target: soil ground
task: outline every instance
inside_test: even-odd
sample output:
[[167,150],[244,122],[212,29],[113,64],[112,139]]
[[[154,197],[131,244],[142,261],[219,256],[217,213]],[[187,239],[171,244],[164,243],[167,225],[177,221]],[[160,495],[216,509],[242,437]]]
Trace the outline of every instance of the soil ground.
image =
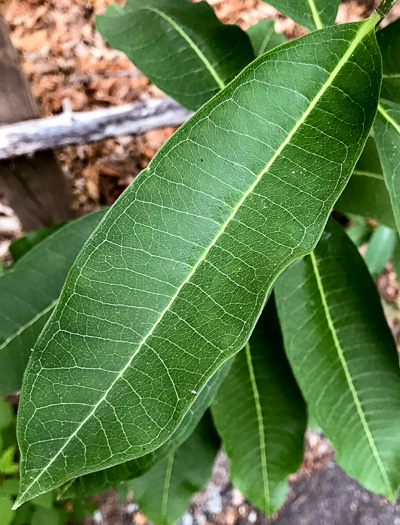
[[[44,116],[61,112],[63,99],[68,98],[73,110],[81,111],[145,100],[164,95],[138,71],[124,55],[109,48],[94,29],[94,15],[103,12],[111,0],[0,0],[0,9],[9,26],[14,44],[19,51],[25,72],[28,76],[35,94],[42,106]],[[228,459],[221,453],[218,458],[212,478],[206,489],[195,496],[188,512],[181,520],[181,525],[243,525],[247,524],[314,525],[400,525],[400,505],[391,505],[384,498],[369,493],[352,480],[335,464],[333,451],[328,441],[316,431],[308,431],[305,460],[299,472],[291,477],[290,490],[286,505],[268,521],[228,483]],[[169,128],[150,132],[138,137],[121,137],[83,146],[63,148],[58,153],[63,169],[73,188],[75,208],[80,215],[112,203],[148,163],[152,157],[175,129]],[[237,23],[244,29],[262,19],[271,18],[276,21],[276,31],[285,33],[290,40],[306,32],[261,0],[208,0],[224,23]],[[95,497],[99,509],[93,516],[84,520],[84,524],[123,525],[127,524],[144,525],[148,523],[131,496],[121,505],[115,490]],[[377,284],[397,342],[400,330],[400,310],[399,288],[393,269],[389,264]],[[6,257],[9,243],[22,233],[17,218],[0,194],[0,259]],[[340,6],[338,22],[358,20],[368,15],[374,8],[375,0],[348,0]],[[399,5],[391,16],[400,17]]]

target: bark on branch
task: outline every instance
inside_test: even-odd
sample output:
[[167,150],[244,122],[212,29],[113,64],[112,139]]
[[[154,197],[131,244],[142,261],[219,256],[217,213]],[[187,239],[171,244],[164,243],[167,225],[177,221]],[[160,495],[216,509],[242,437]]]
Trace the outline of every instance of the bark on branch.
[[171,126],[179,126],[193,114],[168,97],[162,99],[152,99],[144,103],[132,104],[85,112],[65,112],[59,115],[0,126],[0,159],[7,159],[45,150],[58,148],[73,145],[85,144],[102,139],[124,135],[137,135],[153,129]]

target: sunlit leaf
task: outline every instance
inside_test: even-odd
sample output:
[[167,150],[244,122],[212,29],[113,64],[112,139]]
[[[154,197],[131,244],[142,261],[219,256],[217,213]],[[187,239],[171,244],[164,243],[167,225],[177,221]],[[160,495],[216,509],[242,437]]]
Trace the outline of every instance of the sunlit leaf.
[[383,226],[379,226],[375,231],[370,240],[367,251],[365,255],[365,262],[372,276],[376,279],[382,272],[393,253],[398,235],[396,231],[390,228]]
[[121,463],[155,450],[170,438],[213,373],[246,344],[276,277],[292,260],[311,251],[320,237],[329,213],[349,178],[370,131],[380,89],[381,65],[374,30],[376,16],[364,22],[327,28],[277,48],[257,59],[173,135],[107,214],[74,263],[57,307],[38,341],[24,379],[18,421],[22,473],[19,503],[81,475]]

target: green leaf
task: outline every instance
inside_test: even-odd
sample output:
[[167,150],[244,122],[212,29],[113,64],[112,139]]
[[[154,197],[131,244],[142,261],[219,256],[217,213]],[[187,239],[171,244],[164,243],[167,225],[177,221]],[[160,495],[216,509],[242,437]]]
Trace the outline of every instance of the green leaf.
[[398,238],[397,237],[393,253],[392,260],[392,261],[396,274],[398,284],[400,281],[400,239]]
[[273,6],[282,13],[296,22],[311,30],[320,29],[327,25],[333,25],[335,22],[340,2],[340,0],[263,0]]
[[383,226],[379,226],[375,231],[370,240],[364,260],[373,278],[377,279],[384,269],[388,261],[391,257],[393,253],[398,235],[396,231],[390,228]]
[[126,484],[133,490],[134,496],[141,509],[155,525],[174,525],[188,507],[193,495],[204,488],[211,474],[214,461],[220,445],[219,439],[216,434],[208,412],[191,436],[174,452],[170,453],[167,457],[143,476]]
[[111,488],[115,488],[121,481],[130,480],[143,475],[161,460],[175,451],[192,433],[195,428],[199,423],[205,412],[210,405],[221,384],[229,372],[233,360],[230,360],[219,368],[215,374],[207,384],[203,390],[197,397],[181,424],[176,431],[166,443],[154,451],[146,455],[122,464],[97,472],[91,473],[76,479],[73,483],[68,483],[59,489],[58,499],[73,498],[80,498],[104,491]]
[[59,509],[55,508],[48,509],[44,508],[38,508],[33,512],[32,518],[31,525],[64,525],[66,522],[66,517],[65,513]]
[[311,251],[320,236],[331,209],[348,180],[369,133],[378,100],[381,70],[380,55],[374,32],[376,17],[364,22],[329,28],[281,46],[259,58],[174,134],[111,209],[75,261],[55,311],[37,343],[25,375],[18,419],[18,434],[22,457],[21,502],[62,484],[73,478],[147,454],[164,444],[175,431],[210,377],[225,361],[244,347],[260,314],[275,278],[292,260]]
[[386,99],[395,102],[400,103],[400,40],[399,36],[400,32],[400,18],[377,33],[377,37],[383,58],[383,79],[381,95],[383,99]]
[[365,147],[351,178],[344,191],[335,205],[335,209],[347,214],[353,214],[373,219],[391,228],[396,228],[396,223],[394,217],[389,194],[385,182],[381,164],[375,142],[373,138],[369,137]]
[[64,221],[49,227],[45,227],[28,233],[15,241],[9,246],[9,250],[12,256],[14,263],[16,262],[24,255],[36,245],[41,242],[67,223]]
[[227,378],[220,389],[212,406],[212,413],[217,430],[222,439],[225,450],[230,460],[230,480],[243,494],[269,516],[281,506],[286,496],[288,487],[287,476],[296,471],[302,461],[304,449],[304,435],[306,428],[306,408],[284,353],[282,337],[272,300],[268,304],[245,349],[238,354]]
[[12,475],[18,473],[19,468],[18,467],[14,460],[16,452],[16,446],[12,445],[0,454],[0,474]]
[[96,28],[113,48],[123,51],[134,64],[153,82],[161,89],[189,109],[196,110],[222,89],[231,80],[250,62],[254,59],[253,49],[246,33],[236,26],[221,24],[210,5],[204,2],[194,4],[187,0],[128,0],[124,7],[114,4],[108,7],[105,15],[96,17]]
[[9,496],[0,496],[0,525],[11,525],[13,522],[14,517],[15,513],[12,509],[13,501]]
[[13,408],[10,403],[9,403],[2,399],[0,399],[0,431],[1,431],[9,427],[15,423],[15,416]]
[[274,30],[275,22],[272,20],[262,20],[256,24],[249,27],[247,33],[249,37],[256,57],[260,56],[278,46],[285,43],[286,39],[284,33],[276,33]]
[[378,112],[374,126],[374,134],[377,147],[384,174],[386,185],[390,195],[393,210],[398,230],[400,233],[400,105],[387,101],[382,100],[378,107]]
[[84,243],[104,215],[106,210],[101,210],[76,221],[71,222],[48,237],[33,248],[13,266],[13,270],[8,272],[0,278],[0,396],[14,392],[20,389],[22,384],[22,377],[33,347],[42,329],[49,317],[57,301],[69,269]]
[[0,485],[0,496],[15,496],[18,494],[19,486],[19,480],[15,479],[8,479],[3,481]]
[[288,358],[312,415],[334,446],[338,463],[350,476],[354,477],[369,490],[384,494],[394,501],[400,482],[400,427],[398,423],[400,410],[400,374],[395,343],[386,321],[375,285],[357,249],[338,225],[330,220],[321,240],[312,254],[292,264],[277,281],[275,288],[278,310]]

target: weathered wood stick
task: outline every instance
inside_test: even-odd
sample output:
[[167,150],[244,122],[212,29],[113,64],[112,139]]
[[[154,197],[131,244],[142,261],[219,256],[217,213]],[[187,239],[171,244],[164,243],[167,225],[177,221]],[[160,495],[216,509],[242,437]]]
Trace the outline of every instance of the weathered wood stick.
[[138,103],[85,112],[65,112],[55,116],[0,126],[0,159],[8,159],[33,153],[39,151],[58,148],[66,146],[83,144],[107,138],[130,134],[137,135],[153,129],[171,126],[179,126],[193,114],[168,97],[160,99],[151,99],[144,103]]

